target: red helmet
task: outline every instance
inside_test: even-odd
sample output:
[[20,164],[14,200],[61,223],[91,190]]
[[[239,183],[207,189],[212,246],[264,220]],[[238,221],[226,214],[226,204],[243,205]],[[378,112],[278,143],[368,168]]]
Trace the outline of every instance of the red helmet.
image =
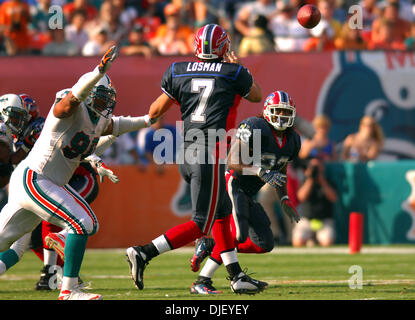
[[[263,116],[275,129],[280,130],[284,130],[289,127],[293,126],[296,114],[296,110],[295,106],[294,101],[289,95],[289,94],[283,91],[273,91],[266,99],[264,105]],[[284,114],[281,114],[281,109],[285,109]]]
[[195,37],[195,54],[198,58],[205,59],[216,59],[221,58],[228,52],[230,45],[230,41],[227,33],[224,28],[218,25],[214,24],[208,24],[198,30]]
[[24,106],[30,115],[31,116],[31,120],[33,120],[40,116],[40,111],[38,106],[34,99],[30,96],[26,94],[19,94],[20,98],[23,100],[24,104]]

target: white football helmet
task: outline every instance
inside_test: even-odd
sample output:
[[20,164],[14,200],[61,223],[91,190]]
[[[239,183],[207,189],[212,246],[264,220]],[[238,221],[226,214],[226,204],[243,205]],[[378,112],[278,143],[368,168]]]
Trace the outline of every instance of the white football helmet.
[[25,107],[24,103],[20,96],[15,94],[5,94],[0,97],[0,115],[1,119],[12,134],[19,136],[22,133],[30,119],[30,115],[28,111]]
[[116,91],[111,82],[109,76],[105,74],[98,82],[94,87],[91,92],[88,96],[84,101],[85,105],[92,111],[98,115],[107,118],[112,114],[116,104]]

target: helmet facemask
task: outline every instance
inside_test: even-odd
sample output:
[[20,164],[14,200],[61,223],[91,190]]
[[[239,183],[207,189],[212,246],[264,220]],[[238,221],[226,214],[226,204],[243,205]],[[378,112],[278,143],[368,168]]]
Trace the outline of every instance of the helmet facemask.
[[289,127],[293,126],[296,114],[295,107],[288,104],[280,103],[281,104],[271,105],[267,106],[264,112],[264,118],[277,130],[281,131],[285,130]]
[[94,87],[87,99],[85,101],[87,107],[92,111],[99,116],[104,116],[102,117],[108,118],[112,114],[116,104],[116,93],[115,89],[111,87],[107,87],[103,85],[98,86]]
[[12,106],[8,106],[2,110],[1,117],[3,121],[6,126],[14,135],[19,136],[23,132],[27,125],[30,119],[30,116],[26,110],[19,107]]

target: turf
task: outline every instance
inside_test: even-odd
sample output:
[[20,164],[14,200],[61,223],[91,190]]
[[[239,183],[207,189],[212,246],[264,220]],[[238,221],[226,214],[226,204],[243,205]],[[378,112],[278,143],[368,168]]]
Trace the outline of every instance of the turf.
[[[152,260],[144,273],[144,290],[140,291],[136,289],[129,275],[129,269],[124,254],[124,250],[87,250],[81,272],[82,279],[86,282],[90,282],[91,292],[103,294],[105,300],[245,300],[339,300],[372,299],[392,300],[415,299],[415,255],[410,246],[399,254],[400,247],[390,247],[383,252],[376,251],[349,256],[345,248],[339,247],[339,252],[326,250],[275,250],[271,253],[260,255],[239,254],[241,265],[248,268],[248,272],[254,272],[252,277],[269,282],[268,290],[254,296],[236,295],[231,292],[225,268],[220,268],[214,278],[214,284],[217,289],[222,290],[224,294],[204,296],[189,294],[189,287],[198,275],[190,271],[189,262],[192,251],[167,253]],[[41,263],[32,252],[27,252],[21,261],[4,275],[0,276],[0,300],[57,300],[58,291],[34,291],[34,286],[40,275]],[[350,289],[349,280],[353,274],[348,272],[351,266],[361,266],[363,285],[362,289]]]

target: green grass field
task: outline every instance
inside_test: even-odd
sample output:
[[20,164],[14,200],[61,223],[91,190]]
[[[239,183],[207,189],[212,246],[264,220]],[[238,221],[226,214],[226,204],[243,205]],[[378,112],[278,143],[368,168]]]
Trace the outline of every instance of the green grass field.
[[[239,254],[241,265],[248,268],[248,272],[253,272],[252,277],[266,281],[270,284],[267,290],[256,296],[236,295],[231,292],[224,267],[220,268],[214,279],[215,288],[225,291],[220,295],[211,296],[190,295],[189,288],[197,275],[189,270],[189,260],[193,252],[189,249],[164,254],[151,261],[144,274],[144,291],[138,291],[130,278],[128,266],[124,254],[124,250],[87,250],[81,272],[82,279],[86,282],[90,282],[91,291],[102,294],[105,300],[221,300],[334,300],[365,299],[384,299],[388,300],[415,299],[415,248],[408,246],[368,247],[361,253],[356,255],[348,255],[346,247],[338,246],[329,249],[315,248],[297,249],[285,247],[264,255]],[[34,286],[40,275],[41,263],[32,252],[27,252],[21,261],[4,275],[0,276],[0,300],[57,300],[58,291],[44,292],[33,290]],[[349,280],[353,274],[349,272],[349,267],[359,265],[362,269],[363,289],[350,289]]]

